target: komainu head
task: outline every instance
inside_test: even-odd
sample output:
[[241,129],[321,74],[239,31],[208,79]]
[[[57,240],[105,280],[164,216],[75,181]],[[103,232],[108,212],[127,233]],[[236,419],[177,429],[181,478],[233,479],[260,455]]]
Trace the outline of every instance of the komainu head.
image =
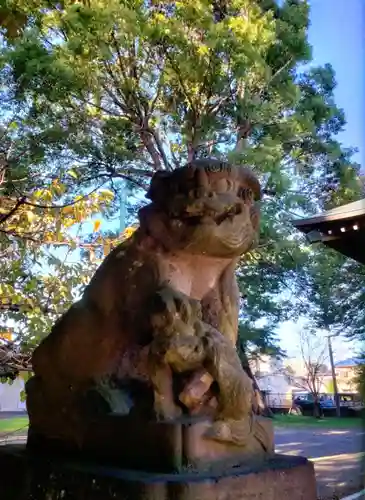
[[259,210],[256,203],[261,197],[260,185],[257,178],[249,169],[231,165],[217,160],[206,159],[195,161],[171,172],[158,172],[153,176],[147,196],[152,203],[140,210],[141,229],[157,240],[169,250],[183,250],[195,254],[206,254],[207,256],[232,258],[241,255],[254,247],[257,241],[259,228]]

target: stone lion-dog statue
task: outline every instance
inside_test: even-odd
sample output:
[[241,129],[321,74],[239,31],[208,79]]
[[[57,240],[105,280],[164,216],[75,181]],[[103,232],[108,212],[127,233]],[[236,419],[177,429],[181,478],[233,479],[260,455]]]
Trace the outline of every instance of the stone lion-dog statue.
[[248,366],[243,367],[236,351],[239,304],[239,292],[235,276],[235,268],[239,258],[257,245],[259,229],[259,210],[256,203],[261,197],[259,181],[249,169],[207,159],[199,160],[173,171],[159,171],[154,174],[147,196],[152,202],[139,211],[139,228],[105,258],[79,300],[56,322],[50,333],[35,350],[32,359],[34,375],[26,387],[30,428],[47,437],[76,441],[80,438],[85,420],[107,414],[138,415],[144,419],[172,420],[184,415],[211,415],[212,425],[205,434],[208,439],[244,446],[249,435],[255,435],[264,449],[272,449],[270,439],[255,423],[256,414],[260,413],[254,381]]

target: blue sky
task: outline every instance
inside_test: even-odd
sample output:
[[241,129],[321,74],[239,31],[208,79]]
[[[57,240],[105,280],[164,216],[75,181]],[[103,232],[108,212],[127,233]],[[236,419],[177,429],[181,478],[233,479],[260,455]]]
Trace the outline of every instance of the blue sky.
[[[339,137],[344,146],[348,147],[352,146],[360,149],[355,158],[365,172],[365,152],[364,148],[365,124],[365,44],[363,40],[365,24],[365,0],[311,0],[311,26],[309,32],[309,41],[313,48],[313,65],[320,65],[330,63],[336,72],[337,86],[335,94],[337,105],[345,110],[347,121],[346,128]],[[286,349],[289,355],[294,355],[298,352],[297,348],[296,334],[302,325],[289,323],[282,325],[279,335],[282,348]],[[334,353],[337,360],[352,356],[351,347],[346,343],[340,340],[334,340]]]
[[336,91],[336,104],[344,109],[348,123],[346,129],[341,135],[341,140],[348,146],[356,146],[360,150],[355,159],[365,168],[364,134],[365,94],[365,44],[364,39],[365,17],[365,0],[311,0],[311,26],[309,32],[309,41],[313,48],[314,64],[322,65],[328,62],[335,68],[338,85]]

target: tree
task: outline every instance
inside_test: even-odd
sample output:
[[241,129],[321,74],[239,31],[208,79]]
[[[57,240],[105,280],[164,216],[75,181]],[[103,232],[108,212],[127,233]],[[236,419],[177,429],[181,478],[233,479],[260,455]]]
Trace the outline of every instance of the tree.
[[[67,262],[67,258],[80,244],[77,239],[83,222],[95,214],[106,213],[114,195],[106,190],[95,189],[86,195],[75,193],[71,188],[70,182],[73,172],[60,169],[47,169],[40,157],[35,164],[37,144],[27,144],[29,128],[23,107],[12,104],[10,88],[4,87],[4,94],[0,93],[2,112],[0,120],[1,149],[0,154],[0,254],[1,258],[0,275],[0,326],[3,327],[10,323],[14,325],[15,333],[21,332],[21,339],[24,344],[34,345],[43,337],[58,315],[74,301],[78,294],[81,286],[87,282],[94,266],[81,262],[72,265]],[[54,248],[62,250],[55,253]],[[97,220],[93,229],[97,229]]]
[[360,359],[361,359],[362,362],[358,367],[356,371],[355,382],[357,386],[359,394],[361,395],[362,401],[365,401],[365,356],[363,353]]
[[301,300],[296,303],[296,314],[307,317],[313,329],[321,330],[332,335],[341,335],[349,340],[356,340],[360,342],[364,339],[365,331],[365,315],[362,304],[364,299],[365,281],[365,273],[363,265],[343,256],[339,253],[322,245],[318,245],[308,249],[307,255],[293,280],[293,286]]
[[321,388],[323,384],[323,377],[328,373],[328,369],[325,363],[327,359],[326,350],[326,344],[323,343],[323,339],[317,337],[313,334],[309,332],[301,332],[300,337],[300,346],[301,356],[304,367],[303,373],[299,375],[290,367],[285,372],[289,382],[296,387],[309,392],[313,398],[314,406],[313,415],[317,418],[321,417],[320,394]]
[[15,380],[21,371],[26,372],[30,372],[31,363],[30,359],[32,355],[28,352],[27,354],[22,353],[19,348],[10,342],[0,342],[0,381],[3,382]]
[[[258,249],[242,260],[239,276],[244,312],[241,319],[242,345],[250,341],[273,348],[275,326],[290,308],[280,297],[296,275],[306,253],[290,225],[291,211],[311,212],[352,199],[359,191],[358,166],[351,161],[352,150],[344,150],[334,137],[345,125],[343,112],[335,106],[333,93],[336,83],[331,66],[299,71],[299,67],[310,61],[311,51],[307,41],[308,5],[304,1],[286,0],[279,5],[272,0],[214,2],[206,0],[183,1],[101,0],[51,2],[40,0],[8,0],[0,12],[0,22],[4,36],[1,47],[2,81],[11,109],[20,109],[22,126],[16,129],[17,144],[25,154],[12,156],[5,173],[24,170],[25,180],[17,186],[8,181],[4,194],[13,200],[7,214],[29,193],[42,189],[49,190],[55,178],[64,191],[57,198],[62,203],[69,203],[103,185],[117,194],[120,178],[128,182],[135,196],[140,197],[154,171],[161,169],[172,169],[196,158],[212,156],[252,166],[261,179],[265,195],[261,241]],[[106,218],[116,213],[118,200],[116,195],[109,203]],[[100,234],[87,237],[85,244],[94,245]],[[86,266],[81,261],[77,280]],[[44,205],[43,197],[30,203]],[[24,242],[24,237],[17,233],[14,239]],[[266,321],[264,327],[257,323],[264,317]],[[96,206],[104,207],[100,199]]]

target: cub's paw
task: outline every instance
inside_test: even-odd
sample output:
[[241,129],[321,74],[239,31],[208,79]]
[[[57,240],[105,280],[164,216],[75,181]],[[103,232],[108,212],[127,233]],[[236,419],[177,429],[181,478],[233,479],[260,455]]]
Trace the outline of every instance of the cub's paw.
[[182,409],[170,401],[164,400],[164,398],[159,398],[158,401],[155,401],[154,408],[155,416],[158,421],[171,420],[176,419],[180,417],[182,413]]

